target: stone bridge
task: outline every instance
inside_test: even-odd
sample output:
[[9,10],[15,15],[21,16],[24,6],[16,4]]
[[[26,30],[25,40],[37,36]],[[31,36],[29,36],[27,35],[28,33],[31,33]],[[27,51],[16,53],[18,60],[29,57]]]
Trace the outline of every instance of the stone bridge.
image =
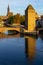
[[20,27],[16,28],[18,27],[0,27],[0,32],[3,33],[6,31],[11,30],[15,30],[19,32],[20,32]]

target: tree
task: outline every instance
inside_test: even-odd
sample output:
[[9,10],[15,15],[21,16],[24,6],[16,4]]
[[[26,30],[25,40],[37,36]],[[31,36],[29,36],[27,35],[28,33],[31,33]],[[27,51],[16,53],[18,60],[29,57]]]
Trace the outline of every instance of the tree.
[[0,16],[0,22],[2,22],[2,18]]
[[41,28],[42,26],[40,22],[38,22],[38,28]]
[[15,16],[14,14],[14,23],[20,23],[20,14],[16,14]]
[[20,23],[23,25],[25,25],[25,16],[23,15],[21,16],[20,17]]
[[13,16],[9,16],[7,22],[9,24],[16,24],[14,23],[19,24],[22,23],[20,24],[25,25],[25,16],[23,15],[20,16],[20,14],[17,14]]
[[13,24],[14,22],[14,16],[9,16],[8,19],[8,24]]

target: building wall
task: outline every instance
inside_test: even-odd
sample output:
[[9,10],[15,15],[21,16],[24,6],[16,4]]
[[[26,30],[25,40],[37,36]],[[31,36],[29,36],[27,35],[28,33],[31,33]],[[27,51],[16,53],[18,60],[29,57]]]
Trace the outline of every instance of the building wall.
[[28,29],[28,21],[27,23],[28,19],[28,11],[25,11],[25,29],[29,30]]
[[30,32],[35,30],[36,25],[36,21],[35,23],[36,20],[35,17],[36,15],[34,10],[30,11],[32,10],[28,10],[28,29]]
[[25,14],[26,21],[25,22],[26,26],[25,24],[26,30],[28,30],[30,32],[35,31],[36,24],[36,20],[37,16],[38,16],[32,6],[31,8],[27,8]]

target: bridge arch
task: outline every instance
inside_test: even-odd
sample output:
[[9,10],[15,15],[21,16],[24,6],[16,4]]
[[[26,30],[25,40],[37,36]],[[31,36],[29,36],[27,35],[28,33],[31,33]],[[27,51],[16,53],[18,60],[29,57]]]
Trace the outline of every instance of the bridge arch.
[[0,27],[0,32],[3,33],[6,31],[11,30],[15,30],[19,32],[20,32],[20,28],[8,27]]

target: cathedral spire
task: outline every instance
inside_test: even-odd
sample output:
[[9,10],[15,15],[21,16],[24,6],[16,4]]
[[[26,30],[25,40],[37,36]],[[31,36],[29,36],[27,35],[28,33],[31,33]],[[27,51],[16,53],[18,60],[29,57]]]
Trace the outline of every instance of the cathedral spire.
[[9,4],[7,10],[7,16],[9,14],[10,10]]

